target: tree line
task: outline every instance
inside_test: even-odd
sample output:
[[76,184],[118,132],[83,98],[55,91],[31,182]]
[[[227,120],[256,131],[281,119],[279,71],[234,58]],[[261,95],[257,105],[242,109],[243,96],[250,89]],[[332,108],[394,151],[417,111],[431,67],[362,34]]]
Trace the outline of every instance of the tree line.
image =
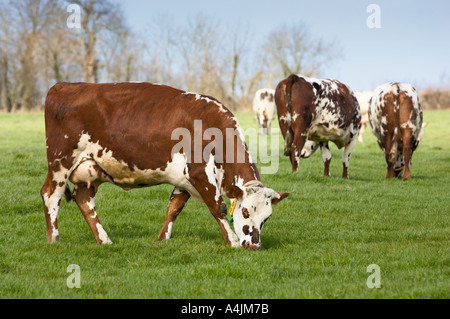
[[[250,27],[237,24],[229,25],[201,14],[189,17],[184,21],[176,22],[168,15],[152,18],[145,30],[136,31],[131,28],[119,3],[111,0],[0,0],[0,110],[12,111],[42,109],[48,89],[57,82],[104,82],[145,81],[170,85],[182,89],[214,96],[233,109],[248,109],[255,91],[263,87],[274,88],[281,79],[292,73],[301,73],[307,76],[319,76],[324,67],[340,57],[336,43],[328,43],[312,36],[307,26],[301,23],[279,26],[257,44]],[[79,12],[79,19],[69,20]]]

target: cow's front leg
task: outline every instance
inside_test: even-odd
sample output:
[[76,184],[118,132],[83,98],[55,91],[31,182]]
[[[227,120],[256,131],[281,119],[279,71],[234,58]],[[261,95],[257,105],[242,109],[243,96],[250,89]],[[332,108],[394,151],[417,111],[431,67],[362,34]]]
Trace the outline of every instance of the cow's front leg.
[[185,190],[175,187],[171,195],[169,205],[167,211],[166,218],[162,229],[158,238],[159,241],[170,239],[172,230],[173,223],[184,207],[187,201],[190,197],[190,193]]
[[234,247],[240,247],[239,239],[229,224],[227,217],[227,208],[225,203],[217,188],[217,184],[211,184],[205,171],[205,167],[202,165],[195,167],[192,165],[189,173],[193,176],[190,181],[193,186],[194,186],[201,196],[204,202],[219,225],[225,241],[227,245]]
[[223,235],[225,241],[228,246],[235,247],[240,247],[239,239],[235,233],[232,229],[228,221],[227,216],[227,208],[225,203],[221,197],[219,201],[212,205],[212,210],[208,204],[208,206],[212,214],[218,223]]
[[90,186],[88,189],[88,185],[84,184],[77,184],[73,193],[73,198],[78,206],[90,228],[97,242],[101,244],[112,244],[112,243],[100,222],[97,215],[95,207],[95,201],[96,187]]
[[235,247],[240,247],[239,239],[235,233],[232,229],[228,221],[227,216],[227,208],[225,203],[222,197],[220,197],[216,200],[215,198],[211,198],[206,196],[202,196],[211,213],[218,223],[225,241],[228,246]]
[[323,143],[321,142],[320,144],[323,162],[324,162],[324,175],[328,177],[331,176],[330,171],[330,164],[332,156],[332,155],[329,149],[328,143]]

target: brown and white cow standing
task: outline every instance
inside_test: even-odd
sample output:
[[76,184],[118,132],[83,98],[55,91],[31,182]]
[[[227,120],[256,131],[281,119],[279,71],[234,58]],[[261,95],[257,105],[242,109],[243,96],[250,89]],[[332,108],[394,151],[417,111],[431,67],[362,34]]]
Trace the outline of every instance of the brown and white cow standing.
[[[47,224],[48,242],[59,241],[57,218],[62,196],[74,199],[91,229],[98,243],[112,243],[99,220],[95,208],[95,196],[100,184],[108,181],[126,190],[168,183],[175,187],[171,195],[166,218],[158,240],[170,238],[173,224],[186,202],[191,196],[205,203],[218,223],[228,245],[256,249],[261,246],[260,237],[261,228],[272,212],[272,205],[287,197],[288,193],[278,193],[262,185],[258,171],[252,160],[237,120],[224,105],[210,97],[182,91],[166,86],[147,83],[118,83],[112,84],[60,83],[51,88],[46,99],[45,116],[47,144],[48,174],[41,191]],[[236,200],[237,205],[234,214],[234,232],[226,219],[227,211],[222,195]],[[180,135],[174,134],[177,130],[185,133],[188,143],[179,149]],[[69,181],[76,185],[72,195],[68,185]],[[217,132],[222,133],[224,138],[219,138]],[[192,150],[187,150],[192,143]]]
[[361,115],[357,100],[350,88],[339,81],[309,78],[292,74],[286,79],[280,82],[276,89],[275,98],[278,114],[279,123],[285,142],[285,155],[290,157],[293,171],[297,171],[300,157],[304,156],[302,152],[306,141],[310,140],[309,146],[314,150],[316,141],[320,144],[324,166],[324,176],[330,176],[329,166],[331,159],[331,153],[328,146],[330,141],[335,143],[339,149],[345,147],[342,159],[343,165],[343,178],[348,178],[348,164],[359,134]]
[[412,155],[419,143],[419,136],[422,130],[423,115],[415,88],[409,84],[403,83],[386,83],[376,88],[371,101],[369,109],[369,119],[372,131],[376,138],[380,147],[384,153],[387,166],[387,178],[397,177],[403,175],[403,179],[406,180],[410,178],[410,164]]
[[256,92],[253,102],[253,110],[259,129],[259,134],[271,134],[271,127],[275,111],[275,104],[274,100],[275,90],[266,88],[265,89],[261,89]]

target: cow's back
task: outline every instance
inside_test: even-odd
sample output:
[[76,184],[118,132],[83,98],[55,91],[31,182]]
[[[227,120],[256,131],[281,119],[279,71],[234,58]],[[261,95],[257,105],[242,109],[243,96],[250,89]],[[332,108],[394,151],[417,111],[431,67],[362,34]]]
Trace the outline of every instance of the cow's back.
[[131,168],[156,170],[166,166],[171,159],[173,147],[180,141],[180,136],[172,137],[172,133],[178,128],[186,129],[193,138],[195,120],[203,120],[203,130],[212,127],[224,130],[228,127],[234,128],[238,125],[232,113],[220,103],[212,98],[179,90],[168,86],[148,83],[120,83],[110,84],[62,83],[54,86],[48,93],[45,112],[48,153],[49,160],[56,154],[72,155],[73,150],[79,152],[87,142],[98,143],[101,148],[95,156],[102,159],[105,152],[110,151],[114,153],[114,158]]
[[402,83],[390,83],[378,86],[375,90],[369,109],[369,114],[370,122],[374,134],[379,140],[383,140],[386,135],[393,136],[400,133],[404,128],[410,128],[416,139],[420,132],[422,124],[422,115],[416,91],[410,84]]

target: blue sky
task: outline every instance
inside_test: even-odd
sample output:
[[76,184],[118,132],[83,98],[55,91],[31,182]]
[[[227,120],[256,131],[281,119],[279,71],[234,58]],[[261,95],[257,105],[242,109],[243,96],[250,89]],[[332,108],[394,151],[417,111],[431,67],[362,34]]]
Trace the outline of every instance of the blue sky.
[[[150,23],[162,15],[168,15],[178,24],[199,13],[216,18],[224,25],[238,24],[248,28],[255,38],[254,44],[260,45],[270,32],[282,25],[303,22],[308,26],[313,35],[329,42],[334,40],[338,42],[342,50],[343,57],[332,64],[324,72],[323,76],[338,79],[350,85],[355,91],[372,90],[378,85],[390,81],[400,81],[409,82],[422,89],[428,86],[450,85],[450,1],[442,0],[421,1],[415,0],[335,0],[297,1],[281,0],[274,1],[264,0],[230,0],[222,1],[192,0],[188,1],[174,0],[126,0],[121,2],[130,26],[137,31],[145,29]],[[381,28],[368,28],[366,22],[371,13],[366,12],[369,4],[377,4],[380,8]]]

